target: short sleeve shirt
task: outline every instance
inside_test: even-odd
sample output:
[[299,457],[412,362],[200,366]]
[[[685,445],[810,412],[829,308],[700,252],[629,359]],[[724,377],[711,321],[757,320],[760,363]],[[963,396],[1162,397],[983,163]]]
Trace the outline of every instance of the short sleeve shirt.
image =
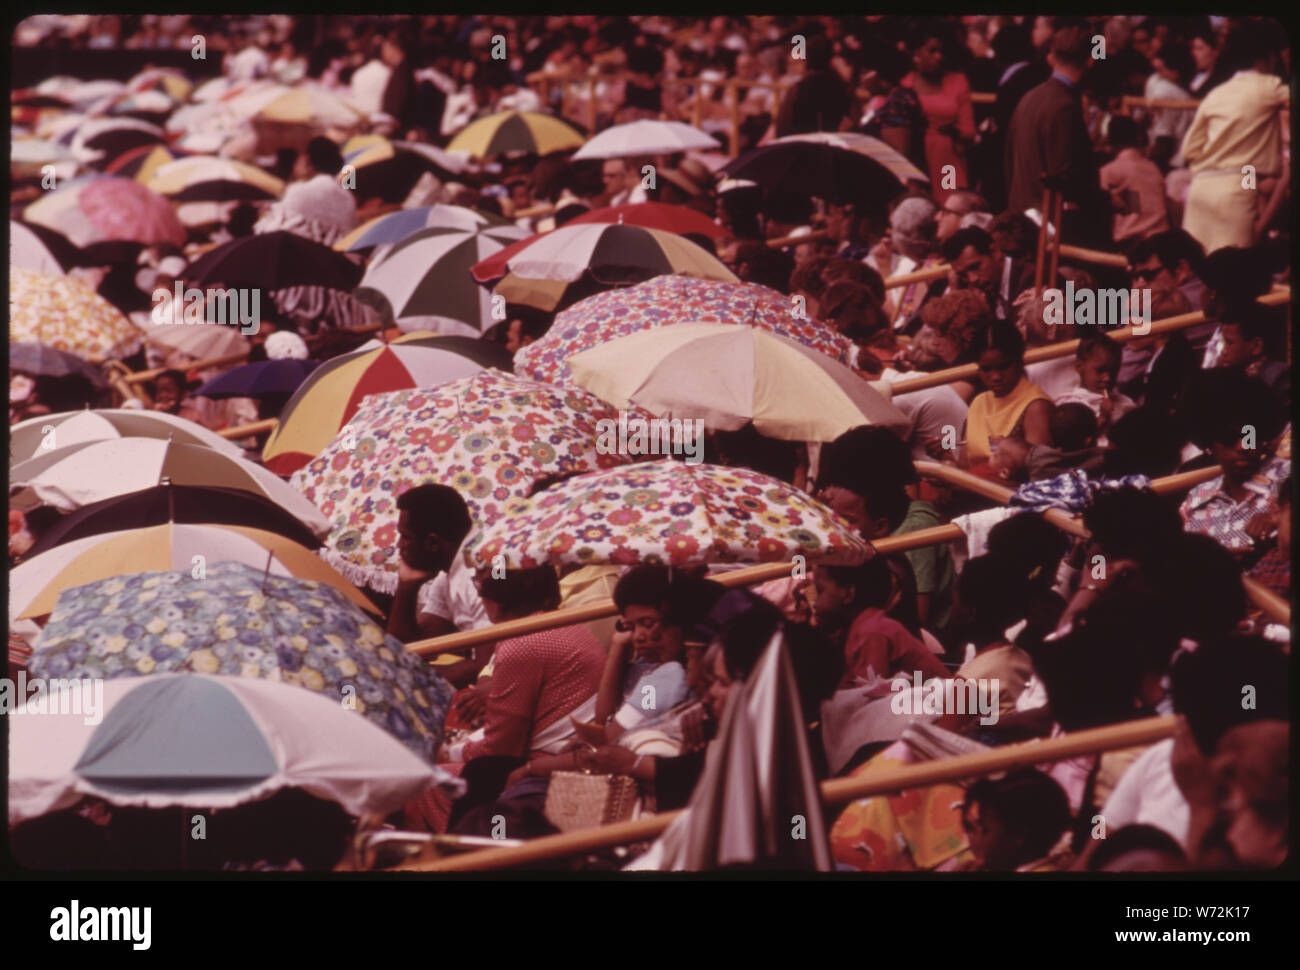
[[1274,457],[1267,462],[1256,475],[1243,484],[1247,496],[1239,501],[1234,500],[1224,489],[1222,475],[1193,488],[1180,507],[1185,531],[1209,536],[1229,551],[1243,551],[1253,549],[1254,543],[1245,530],[1246,524],[1257,515],[1268,512],[1273,508],[1280,483],[1290,472],[1290,462]]

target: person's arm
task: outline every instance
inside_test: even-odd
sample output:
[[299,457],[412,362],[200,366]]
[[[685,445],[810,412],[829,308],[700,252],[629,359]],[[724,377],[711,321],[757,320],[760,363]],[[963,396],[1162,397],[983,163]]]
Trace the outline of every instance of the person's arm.
[[1052,444],[1049,422],[1052,408],[1051,401],[1041,398],[1030,403],[1025,410],[1024,419],[1024,436],[1027,444]]
[[598,692],[595,720],[596,724],[603,725],[607,723],[622,703],[622,681],[625,668],[631,654],[633,639],[633,631],[615,631],[612,637]]
[[411,568],[399,559],[398,573],[399,583],[388,618],[387,632],[404,643],[422,639],[422,632],[417,617],[419,588],[431,578],[433,574]]
[[932,593],[917,593],[915,601],[918,621],[922,627],[927,626],[930,618],[930,612],[932,597]]

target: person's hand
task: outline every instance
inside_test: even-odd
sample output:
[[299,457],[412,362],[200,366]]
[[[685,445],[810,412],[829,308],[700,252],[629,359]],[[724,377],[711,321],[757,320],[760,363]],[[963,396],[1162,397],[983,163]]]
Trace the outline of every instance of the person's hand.
[[1099,404],[1098,423],[1100,428],[1105,428],[1110,425],[1115,405],[1114,397],[1108,392],[1104,392]]
[[570,715],[569,719],[579,740],[586,744],[599,746],[607,743],[606,730],[604,726],[593,722],[583,722]]
[[630,750],[621,746],[607,744],[584,757],[580,756],[580,764],[594,773],[630,775],[638,757]]
[[634,633],[633,629],[621,630],[616,626],[610,640],[610,651],[612,655],[620,657],[624,663],[631,658],[634,641]]
[[408,564],[399,555],[398,560],[398,572],[399,584],[408,587],[421,585],[436,575],[435,573],[416,569]]
[[941,439],[937,437],[930,437],[925,442],[924,446],[927,453],[934,460],[940,462],[955,462],[955,457],[952,451],[947,449],[943,448]]
[[1257,543],[1267,540],[1275,531],[1275,522],[1273,514],[1265,512],[1255,515],[1244,525],[1244,531]]
[[708,724],[709,720],[708,711],[701,705],[692,708],[683,714],[680,720],[680,728],[682,735],[684,751],[694,751],[704,746],[709,740]]
[[453,700],[453,704],[456,712],[461,721],[476,728],[481,726],[487,703],[487,692],[483,690],[477,685],[471,685],[456,694]]
[[525,761],[525,764],[511,772],[507,777],[503,790],[504,791],[512,787],[528,777],[530,778],[529,763]]

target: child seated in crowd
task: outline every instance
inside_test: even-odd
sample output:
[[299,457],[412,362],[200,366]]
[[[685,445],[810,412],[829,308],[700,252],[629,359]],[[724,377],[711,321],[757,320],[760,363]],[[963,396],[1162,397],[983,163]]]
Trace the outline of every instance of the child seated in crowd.
[[1080,403],[1090,408],[1097,417],[1099,434],[1098,441],[1103,447],[1107,444],[1106,431],[1137,406],[1133,400],[1116,389],[1122,356],[1122,349],[1119,343],[1103,333],[1091,333],[1080,340],[1075,359],[1075,367],[1079,380],[1079,386],[1054,398],[1055,404]]

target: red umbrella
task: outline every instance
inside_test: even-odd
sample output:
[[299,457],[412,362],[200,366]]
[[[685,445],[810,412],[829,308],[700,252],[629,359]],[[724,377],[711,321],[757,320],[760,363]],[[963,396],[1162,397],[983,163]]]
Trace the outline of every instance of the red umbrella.
[[[565,225],[589,223],[622,224],[662,230],[681,235],[690,233],[702,235],[715,240],[721,239],[725,234],[721,226],[701,213],[685,207],[653,202],[647,202],[595,209],[570,221]],[[509,246],[472,267],[471,273],[478,282],[485,283],[506,276],[506,262],[523,249],[549,233],[540,233]]]

